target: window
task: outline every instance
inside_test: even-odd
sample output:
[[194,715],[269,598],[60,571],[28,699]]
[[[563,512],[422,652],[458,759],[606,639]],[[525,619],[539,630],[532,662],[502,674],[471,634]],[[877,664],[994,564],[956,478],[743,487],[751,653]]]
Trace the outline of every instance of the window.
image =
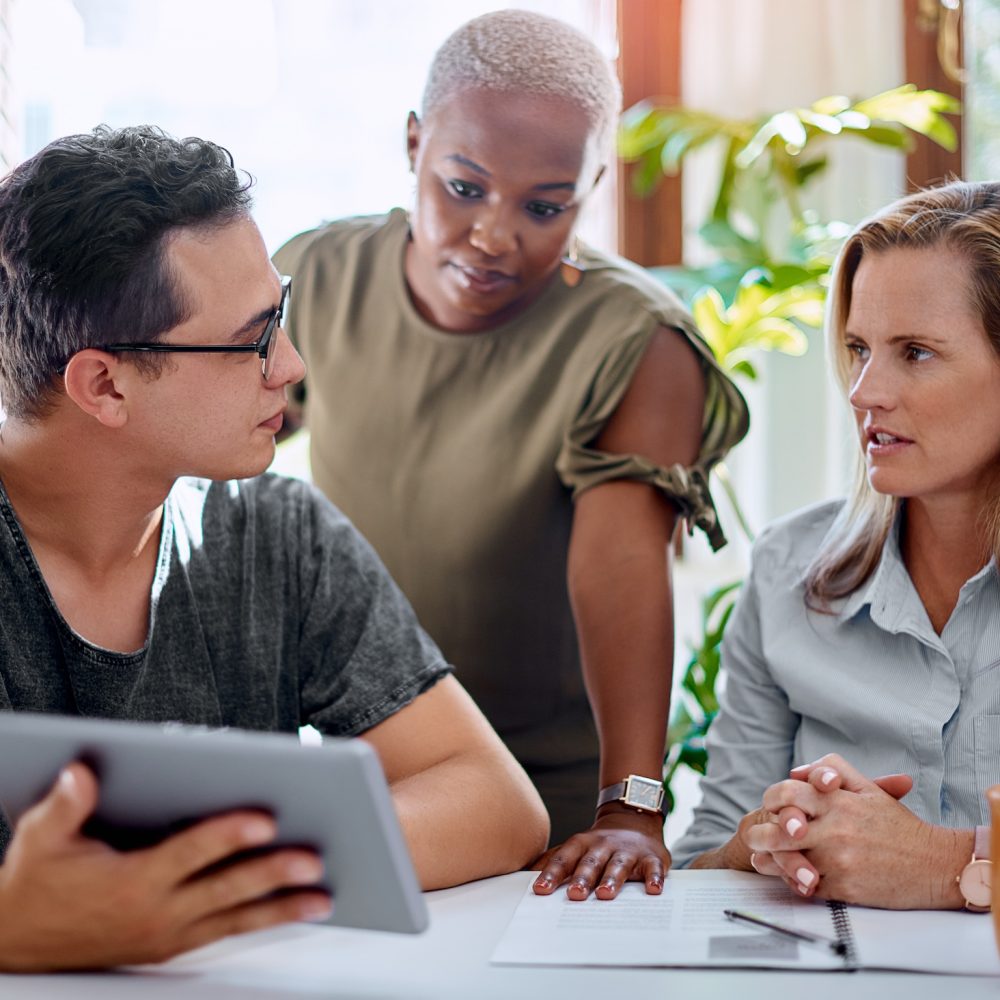
[[[222,143],[257,178],[255,215],[271,251],[295,233],[330,218],[381,212],[409,201],[411,185],[404,149],[406,113],[419,106],[426,70],[435,49],[451,30],[471,17],[507,4],[477,0],[442,0],[418,5],[406,0],[210,0],[33,0],[15,5],[13,13],[13,71],[23,103],[20,109],[21,156],[28,156],[56,136],[88,130],[96,125],[156,124],[177,135],[200,135]],[[614,56],[614,0],[519,0],[518,5],[555,16],[578,26]],[[606,211],[584,236],[604,245],[613,245],[613,222]]]

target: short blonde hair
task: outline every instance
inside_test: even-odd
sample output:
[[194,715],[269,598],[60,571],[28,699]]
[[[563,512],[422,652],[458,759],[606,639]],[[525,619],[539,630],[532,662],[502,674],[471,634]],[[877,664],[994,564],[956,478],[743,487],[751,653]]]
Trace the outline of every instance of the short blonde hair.
[[579,106],[588,118],[603,162],[612,152],[617,120],[621,107],[621,86],[610,64],[597,47],[577,29],[559,20],[527,11],[510,9],[484,14],[460,26],[438,49],[431,65],[423,97],[421,115],[426,118],[460,90],[476,88],[501,92],[522,92],[563,98]]
[[[826,335],[829,361],[845,399],[850,391],[851,363],[843,344],[855,277],[863,257],[893,249],[948,249],[962,256],[968,267],[969,295],[993,351],[1000,362],[1000,182],[955,182],[901,198],[858,226],[841,249],[833,269],[827,308]],[[883,546],[900,508],[900,498],[877,493],[869,484],[862,454],[858,453],[853,491],[806,575],[806,601],[815,610],[828,610],[831,600],[846,596],[866,582],[878,564]],[[1000,560],[1000,484],[981,515],[980,528],[988,539],[995,556]]]

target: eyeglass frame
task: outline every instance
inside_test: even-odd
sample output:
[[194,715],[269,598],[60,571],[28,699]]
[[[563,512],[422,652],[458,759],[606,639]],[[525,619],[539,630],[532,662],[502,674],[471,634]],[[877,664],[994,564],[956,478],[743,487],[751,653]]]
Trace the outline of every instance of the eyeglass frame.
[[278,306],[271,315],[260,338],[253,343],[238,345],[195,345],[158,342],[143,342],[96,345],[95,349],[111,352],[128,351],[170,353],[257,353],[261,361],[262,376],[266,382],[273,373],[275,330],[284,325],[284,319],[291,290],[292,278],[284,274],[281,278],[281,292]]

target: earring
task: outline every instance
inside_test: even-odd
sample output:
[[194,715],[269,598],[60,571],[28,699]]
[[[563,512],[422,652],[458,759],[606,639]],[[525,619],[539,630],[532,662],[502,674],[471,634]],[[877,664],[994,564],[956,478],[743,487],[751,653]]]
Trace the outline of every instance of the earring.
[[570,243],[567,253],[563,255],[560,265],[560,275],[565,285],[571,289],[577,287],[583,279],[585,269],[579,261],[579,244],[578,237],[574,235]]

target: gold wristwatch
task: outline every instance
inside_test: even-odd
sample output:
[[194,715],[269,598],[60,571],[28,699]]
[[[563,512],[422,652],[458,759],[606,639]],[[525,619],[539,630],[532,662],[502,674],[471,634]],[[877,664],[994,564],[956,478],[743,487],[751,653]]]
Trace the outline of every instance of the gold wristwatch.
[[663,805],[664,793],[662,780],[631,774],[624,780],[600,789],[597,801],[597,808],[614,801],[642,812],[655,812],[664,815]]

